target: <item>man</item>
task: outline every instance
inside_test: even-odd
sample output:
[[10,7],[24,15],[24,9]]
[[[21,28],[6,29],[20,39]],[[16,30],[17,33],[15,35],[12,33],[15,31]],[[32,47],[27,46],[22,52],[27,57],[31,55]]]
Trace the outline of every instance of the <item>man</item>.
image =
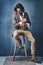
[[13,22],[15,29],[13,32],[13,36],[17,43],[18,44],[19,43],[20,44],[19,48],[23,47],[22,46],[21,41],[19,37],[19,36],[24,35],[26,36],[31,43],[31,51],[32,57],[32,61],[36,61],[35,50],[35,39],[30,31],[29,32],[28,26],[32,24],[31,23],[29,19],[28,14],[25,12],[23,11],[25,11],[23,5],[19,3],[18,3],[14,9],[15,12],[12,16]]

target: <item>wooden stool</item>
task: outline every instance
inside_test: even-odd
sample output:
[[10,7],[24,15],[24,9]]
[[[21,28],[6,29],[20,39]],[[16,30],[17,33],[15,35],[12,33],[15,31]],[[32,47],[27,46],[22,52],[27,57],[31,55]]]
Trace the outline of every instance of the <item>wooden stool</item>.
[[[24,47],[23,47],[19,49],[24,49],[25,57],[26,55],[26,60],[28,60],[27,54],[26,43],[25,36],[23,36],[24,43]],[[16,55],[16,51],[18,47],[17,46],[16,44],[15,46],[14,53],[13,57],[14,55],[13,60],[14,61]]]

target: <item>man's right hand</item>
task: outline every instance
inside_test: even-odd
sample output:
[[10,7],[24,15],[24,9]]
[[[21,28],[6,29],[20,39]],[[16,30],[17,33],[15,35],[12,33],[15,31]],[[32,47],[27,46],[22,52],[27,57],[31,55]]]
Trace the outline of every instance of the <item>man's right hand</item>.
[[24,26],[22,25],[24,24],[20,24],[20,27]]
[[28,24],[23,23],[19,25],[21,26],[19,27],[23,27],[27,25]]

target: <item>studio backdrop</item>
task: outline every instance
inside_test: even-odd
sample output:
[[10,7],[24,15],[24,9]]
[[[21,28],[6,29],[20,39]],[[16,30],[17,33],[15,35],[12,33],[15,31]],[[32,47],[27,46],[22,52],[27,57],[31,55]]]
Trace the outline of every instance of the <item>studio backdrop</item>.
[[[24,7],[26,12],[28,13],[31,23],[32,24],[29,28],[33,35],[36,40],[36,55],[39,56],[43,56],[43,0],[0,0],[0,56],[14,55],[13,54],[14,49],[15,41],[12,37],[13,27],[12,19],[12,15],[14,12],[14,8],[17,3],[21,3]],[[30,47],[30,43],[27,39],[26,37],[26,43],[28,54],[29,55],[31,55],[30,50],[31,52]],[[19,49],[17,52],[17,55],[24,55],[24,51]],[[23,40],[22,39],[22,41],[23,41]]]

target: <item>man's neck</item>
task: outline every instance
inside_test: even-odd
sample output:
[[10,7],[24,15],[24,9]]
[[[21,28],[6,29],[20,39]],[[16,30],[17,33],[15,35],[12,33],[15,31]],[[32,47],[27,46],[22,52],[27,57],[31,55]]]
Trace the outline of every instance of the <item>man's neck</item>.
[[22,16],[23,14],[23,12],[19,14],[18,15]]

